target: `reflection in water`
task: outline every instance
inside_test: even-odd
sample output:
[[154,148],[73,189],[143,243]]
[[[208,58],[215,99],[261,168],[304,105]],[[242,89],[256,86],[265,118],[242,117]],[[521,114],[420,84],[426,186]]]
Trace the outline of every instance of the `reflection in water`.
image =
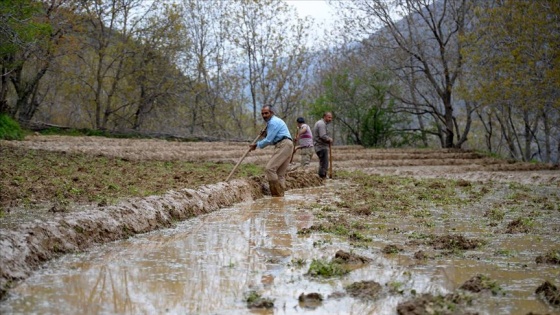
[[[359,250],[334,239],[317,246],[316,241],[325,239],[325,235],[298,236],[297,231],[314,224],[311,209],[319,200],[332,200],[333,195],[323,198],[330,190],[323,187],[291,191],[283,198],[267,198],[225,209],[181,223],[174,228],[141,235],[131,239],[105,245],[85,254],[68,255],[51,263],[44,269],[14,289],[7,300],[0,305],[0,313],[105,314],[298,314],[303,312],[313,314],[396,314],[396,306],[404,298],[398,294],[382,294],[378,301],[366,303],[349,297],[328,298],[332,293],[344,291],[344,287],[356,281],[373,280],[387,287],[391,284],[402,284],[404,289],[423,293],[446,294],[481,270],[485,270],[495,279],[514,279],[509,288],[514,303],[532,303],[528,310],[548,312],[536,299],[526,302],[526,296],[515,294],[515,278],[526,271],[518,267],[494,270],[483,261],[464,260],[444,261],[423,265],[404,255],[381,255],[378,250],[385,245],[382,240],[374,241],[370,249]],[[339,279],[322,280],[310,279],[304,275],[311,260],[315,258],[332,258],[339,249],[367,256],[374,260],[371,264]],[[244,302],[244,294],[253,289],[265,296],[274,299],[275,309],[268,311],[248,311]],[[314,307],[304,308],[298,301],[299,294],[321,293],[326,300]],[[484,309],[493,310],[487,314],[516,314],[515,308],[492,299]],[[305,260],[308,266],[300,268],[291,262]]]

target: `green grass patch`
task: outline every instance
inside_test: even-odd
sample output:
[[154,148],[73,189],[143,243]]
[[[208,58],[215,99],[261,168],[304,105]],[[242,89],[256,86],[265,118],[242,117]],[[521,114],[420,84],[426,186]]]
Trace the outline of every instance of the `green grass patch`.
[[[161,194],[171,190],[189,188],[196,189],[203,185],[213,184],[225,180],[233,166],[225,163],[172,161],[132,160],[76,153],[68,153],[29,149],[18,147],[7,147],[0,150],[0,174],[7,174],[0,177],[0,194],[1,206],[22,206],[26,207],[55,200],[62,200],[72,203],[88,203],[96,200],[105,205],[115,202],[121,198],[138,197]],[[243,163],[238,169],[238,176],[243,177],[262,175],[261,167]]]
[[245,294],[245,302],[247,303],[247,307],[251,309],[270,309],[274,307],[274,300],[269,298],[265,298],[259,293],[255,291],[249,291],[249,292]]
[[343,265],[338,263],[334,261],[329,261],[321,259],[313,259],[308,270],[307,274],[313,277],[320,277],[327,278],[345,275],[351,271]]
[[18,123],[7,115],[5,114],[0,114],[0,139],[7,140],[23,140],[25,136],[24,132]]

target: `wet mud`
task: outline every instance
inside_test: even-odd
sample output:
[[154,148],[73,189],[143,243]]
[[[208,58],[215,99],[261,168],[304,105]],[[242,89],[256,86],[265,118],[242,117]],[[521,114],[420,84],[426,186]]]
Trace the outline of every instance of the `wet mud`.
[[[328,180],[325,186],[292,190],[283,198],[266,197],[240,203],[178,223],[173,226],[93,248],[85,252],[65,255],[51,261],[21,284],[15,287],[0,310],[7,312],[73,313],[83,309],[90,313],[107,313],[126,314],[160,312],[175,314],[297,314],[306,312],[324,314],[527,314],[556,314],[557,292],[554,282],[558,275],[555,263],[533,262],[535,253],[543,253],[543,257],[553,256],[555,252],[543,249],[553,248],[558,239],[539,241],[536,247],[528,246],[536,239],[518,233],[515,240],[508,240],[508,234],[467,233],[459,238],[456,234],[413,234],[388,226],[384,230],[357,224],[350,217],[344,222],[352,231],[300,233],[329,219],[324,214],[334,215],[333,204],[341,204],[351,184]],[[419,251],[430,252],[422,261],[412,256]],[[492,246],[483,245],[482,239],[490,241]],[[50,300],[60,301],[55,304],[42,302]],[[541,285],[546,278],[551,279],[547,285]],[[380,225],[388,222],[378,218]]]
[[[9,229],[0,229],[0,298],[4,296],[13,285],[29,276],[45,262],[64,254],[84,251],[92,246],[130,237],[134,235],[172,226],[175,223],[237,203],[256,199],[270,194],[267,182],[263,176],[246,180],[238,179],[205,186],[197,190],[187,189],[172,191],[162,195],[127,200],[111,206],[89,208],[81,211],[73,211],[69,213],[55,213],[46,219],[28,219],[23,223]],[[290,189],[320,185],[321,181],[319,177],[300,172],[293,172],[287,179],[286,186]]]
[[[301,311],[349,314],[560,314],[557,286],[560,282],[558,269],[560,236],[560,172],[557,165],[525,163],[490,158],[475,152],[451,150],[370,150],[350,146],[333,148],[335,180],[328,180],[327,186],[310,172],[294,172],[288,184],[291,189],[319,186],[319,191],[303,193],[311,202],[298,206],[305,220],[296,224],[297,228],[283,235],[291,240],[289,246],[250,246],[244,257],[262,257],[258,264],[264,269],[248,269],[254,280],[237,285],[229,299],[212,302],[211,292],[200,299],[217,304],[207,309],[199,304],[200,314],[219,313],[228,303],[237,307],[232,313],[291,314]],[[267,184],[262,176],[250,179],[216,183],[197,190],[187,189],[171,191],[164,195],[130,200],[117,205],[73,213],[56,213],[49,220],[24,222],[16,229],[0,229],[1,285],[5,294],[44,265],[73,253],[87,252],[93,247],[140,234],[169,228],[233,205],[268,198]],[[206,152],[196,144],[149,142],[149,146],[162,148],[148,153],[128,147],[125,140],[102,140],[109,154],[131,158],[211,160],[234,164],[247,145],[223,142],[224,154]],[[91,140],[40,137],[19,144],[39,149],[91,151]],[[265,164],[270,153],[262,149],[246,159],[245,163]],[[302,242],[308,244],[302,252],[293,248]],[[324,275],[316,270],[341,272],[336,275]],[[126,309],[111,309],[117,313],[134,313]],[[24,282],[17,290],[30,286]],[[233,261],[228,270],[236,269]],[[262,244],[273,241],[262,238]],[[311,269],[314,262],[318,269]]]

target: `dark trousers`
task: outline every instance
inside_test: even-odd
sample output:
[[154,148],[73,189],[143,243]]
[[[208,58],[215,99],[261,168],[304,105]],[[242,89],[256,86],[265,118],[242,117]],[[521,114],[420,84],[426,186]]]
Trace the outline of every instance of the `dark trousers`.
[[329,165],[329,152],[328,147],[324,149],[316,150],[316,153],[319,159],[319,166],[318,175],[322,178],[326,178]]

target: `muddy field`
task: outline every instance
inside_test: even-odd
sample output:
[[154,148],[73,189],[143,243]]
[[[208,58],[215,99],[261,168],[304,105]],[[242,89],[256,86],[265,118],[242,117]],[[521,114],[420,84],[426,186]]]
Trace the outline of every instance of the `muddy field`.
[[[432,150],[424,149],[380,149],[368,150],[358,146],[335,146],[333,154],[334,158],[334,170],[360,170],[369,174],[388,175],[399,175],[426,178],[443,178],[454,179],[508,181],[530,184],[558,185],[560,178],[558,165],[516,162],[512,160],[497,159],[473,152],[449,149]],[[121,158],[127,160],[184,161],[201,162],[236,163],[246,150],[248,143],[234,142],[174,142],[159,140],[145,140],[115,139],[95,137],[41,136],[30,136],[23,142],[4,142],[3,145],[16,146],[31,149],[71,153],[83,153]],[[242,163],[264,164],[271,151],[257,150],[247,156]],[[295,163],[299,159],[296,154]]]
[[[297,232],[303,236],[315,233],[325,233],[344,239],[356,248],[367,248],[376,255],[404,257],[422,265],[436,264],[447,257],[459,257],[466,260],[504,263],[511,256],[531,274],[546,266],[554,272],[560,262],[560,239],[560,171],[558,166],[533,163],[523,163],[488,157],[478,153],[457,150],[397,149],[365,149],[353,146],[334,146],[333,151],[333,181],[345,182],[326,205],[319,199],[313,210],[316,219],[314,224]],[[190,169],[177,175],[173,184],[164,181],[158,182],[160,194],[129,199],[117,198],[108,204],[103,202],[79,201],[58,212],[49,195],[49,189],[37,189],[32,209],[26,209],[16,187],[26,187],[20,178],[8,178],[6,170],[2,183],[2,223],[0,233],[2,287],[3,295],[17,282],[26,278],[44,262],[66,253],[86,250],[90,246],[169,226],[176,222],[239,202],[260,198],[268,193],[266,183],[257,170],[266,163],[271,151],[257,150],[248,155],[242,165],[256,165],[256,171],[236,174],[230,182],[223,182],[231,169],[247,149],[247,143],[222,142],[204,143],[171,142],[160,140],[129,140],[92,137],[30,136],[23,142],[0,142],[1,152],[23,150],[115,158],[122,162],[115,164],[117,177],[127,173],[133,178],[136,171],[127,170],[128,164],[147,161],[213,163],[201,175]],[[473,314],[472,301],[481,292],[496,295],[502,294],[498,279],[488,278],[481,269],[469,278],[456,290],[444,295],[414,294],[395,288],[387,294],[407,294],[411,297],[398,307],[398,314]],[[558,313],[560,275],[553,276],[533,288],[546,313]],[[315,156],[312,169],[291,171],[289,181],[291,189],[323,185],[313,171],[317,161]],[[364,280],[348,288],[346,294],[371,300],[388,285]],[[351,265],[367,263],[368,257],[355,257],[349,252],[341,252],[329,262],[317,262],[339,265],[344,269]],[[528,244],[548,239],[539,247],[526,250],[517,245],[512,249],[504,243]],[[302,303],[318,303],[316,294],[301,297]],[[255,308],[267,308],[267,302],[259,299]],[[384,237],[391,242],[380,247],[381,242],[374,240]],[[194,182],[193,176],[205,177]]]

